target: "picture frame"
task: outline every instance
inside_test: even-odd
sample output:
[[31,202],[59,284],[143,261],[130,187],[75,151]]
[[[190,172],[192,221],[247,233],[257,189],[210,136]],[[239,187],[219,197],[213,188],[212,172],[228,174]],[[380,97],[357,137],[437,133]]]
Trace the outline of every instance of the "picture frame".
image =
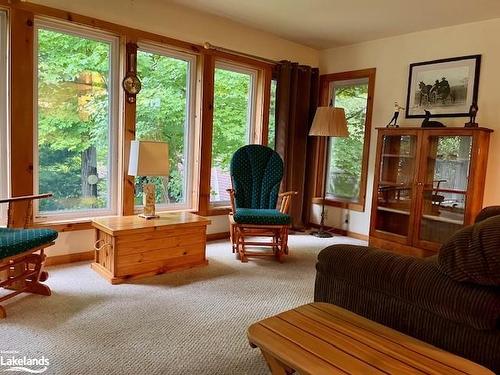
[[469,117],[469,107],[478,100],[478,94],[481,59],[481,55],[469,55],[459,57],[449,58],[410,64],[406,106],[406,118],[425,118],[425,110],[431,111],[431,117]]

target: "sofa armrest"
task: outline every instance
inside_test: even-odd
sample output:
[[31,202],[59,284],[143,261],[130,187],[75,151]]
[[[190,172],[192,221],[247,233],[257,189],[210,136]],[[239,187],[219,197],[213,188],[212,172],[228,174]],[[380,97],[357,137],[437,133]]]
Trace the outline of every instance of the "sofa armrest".
[[[321,251],[318,257],[315,291],[315,301],[335,303],[339,294],[354,293],[361,289],[371,291],[413,304],[428,311],[441,316],[446,319],[472,326],[477,329],[497,329],[500,319],[500,289],[455,282],[438,270],[436,256],[424,259],[401,255],[368,247],[349,245],[334,245]],[[348,290],[340,285],[349,285]]]

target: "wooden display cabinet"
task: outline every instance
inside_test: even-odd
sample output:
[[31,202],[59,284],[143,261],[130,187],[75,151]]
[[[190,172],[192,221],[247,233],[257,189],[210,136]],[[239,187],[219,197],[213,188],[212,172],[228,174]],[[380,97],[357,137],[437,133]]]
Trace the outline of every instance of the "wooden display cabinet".
[[443,243],[454,233],[461,228],[472,223],[482,206],[490,134],[493,130],[485,128],[377,128],[378,136],[369,243],[373,246],[412,255],[427,256],[435,254]]

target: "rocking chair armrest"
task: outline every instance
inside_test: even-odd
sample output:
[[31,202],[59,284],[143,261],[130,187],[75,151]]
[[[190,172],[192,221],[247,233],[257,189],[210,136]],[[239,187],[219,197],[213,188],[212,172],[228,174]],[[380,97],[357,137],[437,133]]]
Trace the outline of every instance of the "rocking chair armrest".
[[31,195],[25,196],[21,196],[8,198],[0,199],[0,204],[3,203],[7,203],[19,201],[42,199],[51,197],[54,195],[51,193],[44,193],[46,194]]
[[235,213],[235,190],[233,189],[226,189],[230,196],[231,212],[234,213]]
[[288,191],[286,192],[281,193],[277,196],[281,197],[288,196],[296,195],[299,193],[295,191]]
[[289,209],[290,205],[291,199],[293,196],[298,194],[298,192],[294,191],[287,191],[289,192],[280,193],[279,196],[281,199],[280,207],[279,210],[281,213],[288,214]]

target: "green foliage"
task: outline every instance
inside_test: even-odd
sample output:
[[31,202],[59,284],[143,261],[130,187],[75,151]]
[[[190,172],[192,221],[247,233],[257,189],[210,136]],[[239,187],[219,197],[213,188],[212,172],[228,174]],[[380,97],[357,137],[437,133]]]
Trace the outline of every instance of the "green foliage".
[[229,171],[229,166],[232,155],[238,149],[248,143],[249,103],[250,101],[252,78],[247,74],[216,68],[215,73],[214,96],[214,115],[212,161],[212,166],[217,167],[224,171]]
[[[190,66],[188,61],[147,52],[138,51],[138,74],[142,83],[142,90],[137,98],[136,138],[142,140],[151,140],[167,142],[169,146],[169,153],[170,173],[168,181],[161,178],[150,179],[155,184],[157,194],[156,199],[157,203],[181,203],[185,202],[184,175],[187,149],[185,145],[187,141],[185,131],[188,119],[188,95]],[[136,179],[136,204],[142,204],[142,179]]]
[[[40,28],[38,35],[38,131],[39,157],[39,192],[53,192],[55,199],[42,201],[40,209],[46,211],[83,209],[106,207],[109,181],[108,160],[109,156],[109,90],[111,49],[108,43]],[[156,186],[156,202],[161,203],[183,203],[190,192],[185,191],[187,163],[187,145],[192,134],[186,134],[189,110],[190,70],[190,63],[182,59],[142,51],[138,52],[138,72],[143,88],[137,99],[136,139],[164,141],[169,144],[170,176],[149,178]],[[228,170],[231,157],[235,150],[247,143],[248,136],[247,132],[251,79],[250,75],[216,68],[213,149],[213,165],[224,171]],[[87,167],[98,171],[97,196],[89,194],[88,172],[82,172]],[[142,188],[145,178],[138,177],[136,181],[135,204],[142,204]],[[92,162],[93,153],[97,162]]]
[[[39,192],[54,192],[54,199],[41,202],[41,211],[105,207],[107,203],[108,180],[107,182],[108,167],[109,97],[108,93],[110,46],[106,43],[54,31],[40,29],[38,33],[38,134],[39,156]],[[86,175],[82,175],[83,153],[92,147],[96,149],[96,165],[99,176],[97,196],[84,196],[82,192],[87,180]]]
[[334,196],[351,199],[356,198],[359,194],[364,140],[367,94],[368,96],[368,84],[356,84],[354,85],[335,87],[335,106],[344,108],[348,125],[349,137],[343,138],[330,138],[330,145],[329,182],[327,189],[327,193]]

